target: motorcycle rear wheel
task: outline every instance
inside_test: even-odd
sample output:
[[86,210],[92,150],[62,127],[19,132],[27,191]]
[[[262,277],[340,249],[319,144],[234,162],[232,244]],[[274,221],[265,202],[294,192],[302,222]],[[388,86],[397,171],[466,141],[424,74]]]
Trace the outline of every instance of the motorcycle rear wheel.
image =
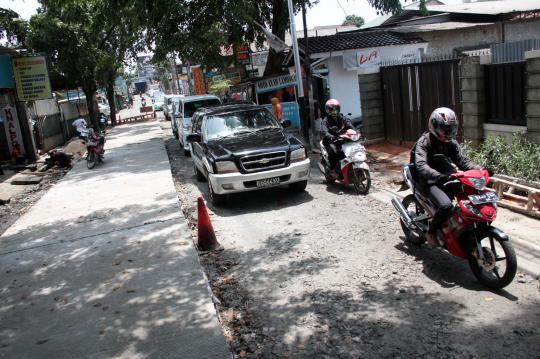
[[352,180],[354,187],[358,194],[364,195],[368,193],[370,188],[371,184],[370,172],[367,170],[359,168],[354,168],[352,174]]
[[[510,284],[514,278],[517,270],[517,261],[515,252],[512,243],[492,235],[479,239],[485,258],[484,262],[474,254],[478,251],[475,243],[469,254],[468,260],[471,269],[478,281],[487,287],[494,289],[500,289]],[[504,261],[505,267],[505,271],[502,276],[496,263]],[[497,253],[497,245],[501,248],[504,253],[504,257],[498,256],[502,253]]]
[[87,168],[89,169],[93,169],[95,166],[97,162],[97,157],[95,153],[93,152],[89,152],[87,158]]
[[[426,213],[424,209],[413,194],[411,194],[402,199],[402,204],[407,211],[409,215],[413,220],[417,217]],[[420,245],[425,243],[426,239],[424,233],[419,229],[415,231],[408,228],[400,217],[400,223],[403,231],[407,240],[408,241],[416,245]]]

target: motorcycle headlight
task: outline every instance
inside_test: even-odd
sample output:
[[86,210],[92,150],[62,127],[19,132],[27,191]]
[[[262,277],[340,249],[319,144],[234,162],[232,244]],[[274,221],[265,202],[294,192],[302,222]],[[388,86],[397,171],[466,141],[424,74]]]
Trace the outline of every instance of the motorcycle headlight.
[[484,177],[478,178],[471,178],[469,177],[468,179],[476,190],[481,190],[485,189],[486,185],[486,182]]
[[294,162],[299,162],[305,160],[307,156],[306,157],[306,152],[304,148],[300,148],[291,152],[290,159],[291,163]]
[[219,174],[230,173],[234,173],[238,172],[238,170],[234,162],[230,161],[219,161],[215,163],[218,175]]
[[354,134],[356,135],[351,136],[351,140],[354,141],[358,141],[360,138],[360,134],[358,133]]

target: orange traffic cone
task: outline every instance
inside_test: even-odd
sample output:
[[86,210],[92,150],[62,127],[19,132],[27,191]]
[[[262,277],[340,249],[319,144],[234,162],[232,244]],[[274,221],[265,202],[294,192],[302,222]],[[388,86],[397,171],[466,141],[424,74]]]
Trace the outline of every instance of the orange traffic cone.
[[198,197],[198,224],[197,222],[198,230],[198,241],[197,245],[200,251],[216,251],[224,249],[218,242],[215,235],[207,210],[206,206],[202,197]]

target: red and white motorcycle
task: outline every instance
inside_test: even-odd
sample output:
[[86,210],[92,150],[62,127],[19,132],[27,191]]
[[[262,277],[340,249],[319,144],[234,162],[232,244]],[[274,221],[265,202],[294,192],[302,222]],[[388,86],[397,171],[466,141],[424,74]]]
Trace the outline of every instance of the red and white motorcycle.
[[318,164],[319,169],[325,177],[327,183],[331,184],[338,180],[347,185],[352,184],[359,194],[367,194],[370,188],[371,182],[369,167],[367,163],[367,155],[365,147],[361,144],[361,134],[353,129],[349,129],[338,137],[343,141],[342,150],[345,157],[339,162],[339,171],[330,169],[328,153],[322,142],[320,142],[321,154],[321,158]]

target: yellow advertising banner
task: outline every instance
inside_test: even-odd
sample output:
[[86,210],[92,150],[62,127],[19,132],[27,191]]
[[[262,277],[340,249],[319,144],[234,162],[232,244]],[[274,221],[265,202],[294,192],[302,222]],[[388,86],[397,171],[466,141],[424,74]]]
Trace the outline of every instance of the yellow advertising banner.
[[34,57],[14,58],[13,60],[13,72],[18,96],[20,101],[30,101],[53,98],[52,97],[51,87],[48,74],[45,57],[41,56]]

